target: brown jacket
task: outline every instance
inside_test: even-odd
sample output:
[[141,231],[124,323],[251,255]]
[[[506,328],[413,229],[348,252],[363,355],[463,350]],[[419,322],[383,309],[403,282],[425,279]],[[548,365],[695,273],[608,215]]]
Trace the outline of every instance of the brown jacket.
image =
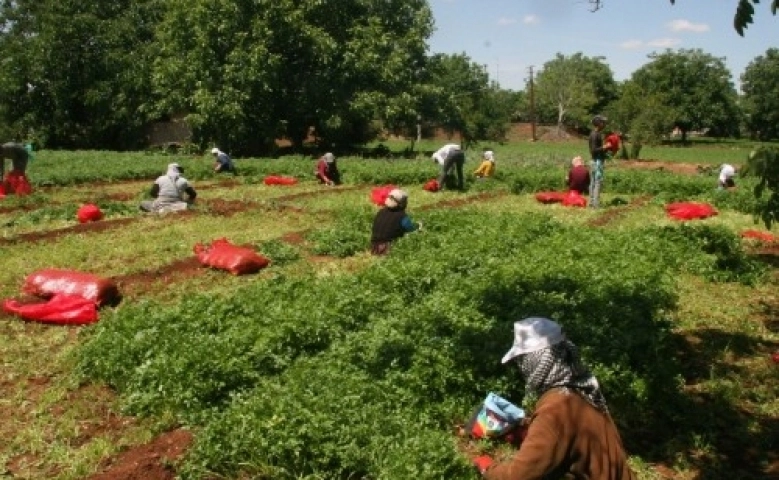
[[517,453],[508,461],[494,465],[484,475],[487,480],[545,480],[569,478],[585,480],[634,480],[635,476],[626,463],[627,458],[618,432],[610,416],[597,410],[578,394],[556,388],[547,392],[539,399],[534,413],[530,419],[527,435]]

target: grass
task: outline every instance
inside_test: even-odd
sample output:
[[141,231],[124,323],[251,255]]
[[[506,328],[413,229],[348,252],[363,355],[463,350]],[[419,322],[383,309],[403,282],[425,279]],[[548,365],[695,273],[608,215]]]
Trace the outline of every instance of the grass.
[[[734,462],[723,454],[732,451],[731,442],[776,452],[779,420],[779,369],[768,361],[768,353],[779,348],[775,317],[779,304],[774,281],[754,287],[731,283],[713,283],[688,273],[678,279],[679,309],[668,313],[680,342],[678,359],[684,366],[685,404],[668,405],[686,419],[679,432],[651,432],[662,445],[644,450],[640,432],[623,432],[634,456],[630,459],[640,479],[677,478],[716,478],[716,467]],[[127,446],[146,442],[156,433],[173,425],[169,418],[138,419],[122,416],[115,393],[101,385],[80,385],[72,373],[72,353],[80,343],[78,327],[55,327],[22,322],[6,317],[0,325],[0,414],[6,420],[0,424],[0,476],[14,474],[18,478],[77,479],[96,471],[101,460]],[[22,242],[0,245],[0,293],[5,298],[17,295],[24,274],[39,268],[58,267],[92,271],[108,276],[153,271],[176,259],[192,255],[192,245],[224,236],[237,243],[259,244],[289,234],[326,228],[333,220],[333,213],[347,207],[358,212],[370,212],[369,185],[337,194],[306,180],[293,187],[266,187],[256,178],[239,178],[237,187],[219,186],[220,179],[195,183],[201,190],[201,213],[192,216],[142,217],[126,228],[63,237],[36,243]],[[311,257],[305,243],[294,246],[300,257],[251,277],[233,277],[214,270],[174,282],[160,280],[130,300],[148,299],[174,303],[192,291],[207,291],[227,296],[241,285],[282,275],[332,277],[359,271],[377,261],[365,252],[343,259]],[[495,186],[502,195],[456,207],[489,215],[504,212],[536,212],[582,228],[608,210],[597,211],[540,205],[531,194],[512,195],[504,185]],[[40,209],[52,202],[74,205],[123,193],[134,197],[122,202],[133,206],[145,193],[150,179],[140,181],[49,189],[37,194]],[[495,145],[500,169],[520,169],[529,162],[561,164],[582,149],[582,144],[523,144]],[[747,150],[709,147],[646,149],[651,158],[690,163],[717,163],[736,158]],[[650,201],[642,205],[623,209],[604,227],[638,231],[647,225],[672,225],[659,204]],[[410,214],[424,223],[429,215],[425,208],[441,202],[466,199],[477,192],[430,194],[414,183],[404,185],[411,197]],[[750,216],[725,209],[705,222],[738,232],[755,226]],[[43,219],[37,223],[5,228],[3,236],[10,237],[32,231],[46,231],[75,224],[73,219]],[[250,202],[252,208],[229,217],[209,212],[208,201],[216,199]],[[126,155],[119,157],[131,165],[134,158],[150,162],[155,168],[137,168],[138,175],[150,175],[171,158]],[[39,152],[33,167],[41,169],[58,158],[56,153]],[[630,201],[639,196],[606,192],[603,204],[619,197]],[[306,192],[316,194],[280,201],[279,197]],[[475,168],[477,150],[472,151],[468,166]],[[0,220],[12,220],[18,211],[0,215]],[[110,155],[104,152],[83,158],[104,158]],[[22,204],[25,200],[10,198],[6,204]],[[302,212],[292,213],[286,207],[298,207]],[[198,158],[181,160],[195,164]],[[430,142],[419,147],[434,148]]]

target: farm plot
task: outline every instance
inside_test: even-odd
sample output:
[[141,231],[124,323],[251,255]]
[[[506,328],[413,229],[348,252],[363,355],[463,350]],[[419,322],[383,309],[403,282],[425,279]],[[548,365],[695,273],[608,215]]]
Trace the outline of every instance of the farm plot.
[[[0,349],[7,372],[1,380],[0,414],[17,419],[0,427],[3,438],[13,439],[0,452],[7,473],[20,478],[116,478],[133,465],[147,469],[147,478],[184,478],[475,478],[451,433],[488,391],[497,391],[519,402],[523,395],[517,375],[497,362],[510,341],[512,321],[525,315],[547,315],[558,319],[579,345],[601,381],[640,477],[768,478],[777,471],[777,369],[766,360],[779,341],[771,308],[779,308],[771,266],[749,254],[738,235],[751,221],[752,198],[740,191],[726,197],[713,192],[709,177],[629,170],[608,172],[606,207],[597,211],[540,205],[532,193],[561,187],[558,165],[505,169],[495,182],[469,183],[467,192],[427,193],[420,187],[431,175],[428,164],[347,159],[347,185],[329,189],[305,180],[293,187],[268,187],[261,183],[263,174],[309,175],[302,162],[256,164],[232,183],[205,187],[193,212],[156,218],[131,213],[142,182],[105,184],[101,199],[126,206],[126,224],[34,239],[24,235],[60,231],[76,220],[45,218],[8,234],[3,245],[2,294],[13,297],[27,271],[50,266],[85,270],[116,279],[126,296],[118,308],[101,310],[101,321],[90,327],[51,328],[2,316]],[[374,207],[368,200],[371,187],[389,183],[410,190],[410,213],[426,227],[399,241],[388,258],[375,258],[366,253]],[[252,247],[271,258],[272,266],[255,275],[237,277],[198,266],[191,245],[221,237]],[[711,202],[721,211],[715,218],[685,224],[667,219],[661,205],[679,198]],[[71,208],[91,198],[89,187],[61,195],[60,206]],[[29,215],[48,207],[28,207],[4,214]],[[110,455],[132,445],[142,445],[114,458]]]

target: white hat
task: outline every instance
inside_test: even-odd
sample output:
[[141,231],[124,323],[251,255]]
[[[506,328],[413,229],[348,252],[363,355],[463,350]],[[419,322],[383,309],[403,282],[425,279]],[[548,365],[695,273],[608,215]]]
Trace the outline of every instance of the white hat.
[[214,147],[213,149],[212,147],[211,153],[214,154],[219,154],[220,152],[220,150],[218,148]]
[[484,152],[484,159],[491,161],[494,161],[494,152],[490,150],[488,150]]
[[408,198],[408,194],[404,190],[398,189],[392,189],[388,195],[385,200],[385,206],[391,208],[404,207],[407,203]]
[[323,159],[324,159],[326,163],[330,163],[334,162],[335,158],[333,154],[329,152],[323,155]]
[[547,318],[539,317],[530,317],[514,323],[514,340],[512,348],[503,356],[501,362],[505,364],[517,356],[533,352],[559,343],[565,339],[561,326],[557,323]]

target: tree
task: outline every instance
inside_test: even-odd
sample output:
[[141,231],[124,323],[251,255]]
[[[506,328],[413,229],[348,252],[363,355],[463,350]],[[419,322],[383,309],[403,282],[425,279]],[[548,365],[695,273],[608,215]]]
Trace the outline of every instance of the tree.
[[503,140],[508,129],[511,117],[516,109],[515,99],[510,93],[500,90],[498,86],[490,83],[489,78],[484,66],[473,62],[466,54],[437,54],[428,59],[428,78],[436,92],[437,104],[437,113],[435,118],[450,134],[459,133],[466,145],[482,140]]
[[673,120],[677,115],[672,106],[666,105],[661,95],[644,90],[642,86],[635,82],[628,80],[622,85],[620,98],[608,107],[607,112],[609,120],[609,127],[626,135],[632,145],[628,154],[629,158],[638,158],[644,144],[653,145],[660,143],[673,128]]
[[756,213],[769,230],[779,219],[779,147],[773,146],[761,146],[750,153],[747,162],[746,174],[754,175],[759,178],[759,183],[755,186],[754,194],[757,199],[761,199],[767,188],[768,192],[768,197],[766,201],[758,204],[758,210]]
[[779,48],[769,48],[765,55],[756,57],[746,68],[741,77],[741,87],[743,94],[743,108],[746,114],[746,126],[752,136],[764,141],[779,138]]
[[[735,29],[739,35],[744,36],[744,31],[748,26],[748,25],[753,23],[754,9],[753,4],[758,4],[760,0],[738,0],[736,7],[733,24]],[[588,0],[588,2],[591,6],[592,11],[596,11],[603,7],[604,0]],[[771,10],[773,15],[776,15],[777,9],[779,9],[779,0],[773,0],[770,5]],[[670,0],[671,5],[675,4],[675,0]]]
[[148,74],[155,27],[159,9],[157,0],[19,0],[2,3],[0,21],[4,26],[0,41],[0,54],[4,60],[0,75],[0,103],[4,120],[13,127],[19,137],[31,137],[52,147],[79,148],[134,148],[141,144],[148,118],[141,107],[141,102],[147,99],[151,91]]
[[735,89],[731,81],[731,75],[722,58],[717,58],[698,49],[675,51],[667,50],[663,53],[654,53],[649,55],[651,61],[634,72],[631,79],[646,95],[654,98],[676,115],[671,121],[682,131],[682,141],[686,141],[687,133],[694,130],[709,130],[717,136],[737,135],[740,112],[737,105]]
[[568,119],[578,126],[589,125],[589,119],[595,113],[599,113],[616,95],[616,85],[610,68],[604,63],[602,58],[589,58],[580,53],[568,56],[558,53],[554,59],[545,63],[535,80],[535,92],[542,118],[549,116],[552,110],[559,130]]
[[226,0],[169,0],[169,9],[159,30],[160,54],[154,66],[154,85],[162,100],[155,105],[159,113],[185,111],[199,143],[216,142],[236,152],[261,152],[279,135],[287,136],[299,147],[313,126],[321,143],[333,146],[365,140],[374,119],[401,122],[416,117],[414,86],[424,65],[427,39],[432,31],[432,15],[426,0],[345,0],[337,2],[318,0],[262,0],[249,2]]

